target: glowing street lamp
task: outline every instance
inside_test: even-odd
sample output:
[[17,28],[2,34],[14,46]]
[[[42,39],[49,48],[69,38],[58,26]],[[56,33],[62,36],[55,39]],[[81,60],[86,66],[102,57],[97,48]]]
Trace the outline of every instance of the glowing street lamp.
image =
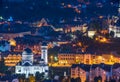
[[52,66],[53,57],[52,54],[50,57],[51,63]]

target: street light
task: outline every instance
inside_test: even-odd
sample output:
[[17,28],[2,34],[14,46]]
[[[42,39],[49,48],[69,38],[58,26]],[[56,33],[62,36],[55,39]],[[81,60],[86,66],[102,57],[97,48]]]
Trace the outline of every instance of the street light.
[[51,79],[52,77],[51,82],[53,82],[53,73],[52,64],[53,56],[51,54],[50,59],[50,67],[51,71],[50,75],[51,73]]
[[50,61],[52,67],[52,62],[53,64],[52,60],[53,62],[53,56],[50,56],[51,63]]

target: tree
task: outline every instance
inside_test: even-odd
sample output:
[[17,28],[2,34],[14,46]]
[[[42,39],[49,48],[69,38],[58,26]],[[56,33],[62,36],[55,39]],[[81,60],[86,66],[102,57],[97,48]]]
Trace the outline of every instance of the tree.
[[38,72],[36,72],[35,77],[36,81],[39,81],[40,79],[40,73]]
[[74,32],[73,34],[74,34],[78,37],[83,35],[83,33],[82,32],[77,30],[77,31]]
[[20,73],[18,76],[19,82],[24,82],[25,80],[25,74],[20,75]]
[[94,82],[102,82],[102,78],[103,77],[99,76],[94,78]]
[[76,82],[81,82],[81,78],[79,76],[77,79],[76,77]]
[[36,81],[43,81],[44,79],[44,73],[42,73],[36,72],[35,77]]
[[73,78],[71,78],[71,82],[75,82],[75,79]]
[[110,33],[110,37],[112,37],[113,38],[115,34],[114,31],[111,31]]
[[92,20],[89,24],[89,29],[94,30],[96,30],[98,33],[101,29],[102,30],[103,27],[101,26],[103,25],[102,22],[103,21],[97,20]]
[[0,64],[0,73],[5,73],[5,72],[8,68],[9,67],[5,66],[4,59],[1,59]]

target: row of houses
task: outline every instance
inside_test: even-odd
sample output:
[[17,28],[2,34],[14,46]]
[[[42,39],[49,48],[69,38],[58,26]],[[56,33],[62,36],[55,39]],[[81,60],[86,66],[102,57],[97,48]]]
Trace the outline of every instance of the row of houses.
[[120,57],[118,55],[112,54],[107,53],[109,54],[99,54],[101,55],[97,54],[83,53],[59,53],[58,56],[59,64],[69,64],[69,65],[82,63],[87,64],[98,64],[103,63],[111,65],[115,63],[120,63]]
[[[55,31],[63,31],[65,33],[73,32],[78,31],[80,31],[84,33],[87,33],[88,36],[92,38],[93,38],[93,37],[97,31],[94,29],[89,27],[89,24],[81,22],[82,21],[79,21],[75,20],[77,21],[67,22],[63,22],[56,24],[49,23],[51,22],[47,19],[43,18],[42,17],[41,21],[38,21],[31,24],[30,26],[35,27],[39,27],[39,28],[43,26],[48,26],[53,27]],[[101,33],[103,31],[109,33],[114,32],[114,37],[120,37],[120,28],[118,27],[120,27],[119,23],[120,19],[116,19],[114,22],[114,26],[113,24],[111,24],[114,19],[108,19],[109,22],[107,23],[109,23],[108,28],[107,30],[103,29],[102,31],[101,29]]]
[[89,64],[84,64],[80,63],[82,64],[73,64],[71,67],[71,78],[75,78],[73,79],[78,78],[82,79],[81,80],[81,82],[95,82],[95,80],[97,77],[100,82],[105,82],[105,81],[109,82],[111,79],[115,79],[117,81],[115,82],[120,82],[120,64],[118,63],[112,64],[114,65],[102,64],[104,63],[99,64],[87,65]]

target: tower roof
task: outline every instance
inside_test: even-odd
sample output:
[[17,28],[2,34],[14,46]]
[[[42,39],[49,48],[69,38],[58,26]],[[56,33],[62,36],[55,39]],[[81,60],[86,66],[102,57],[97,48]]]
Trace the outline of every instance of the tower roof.
[[22,66],[31,66],[31,64],[27,62]]
[[47,46],[47,42],[42,42],[42,46]]
[[27,48],[23,50],[27,53],[32,53],[32,50],[29,48]]

